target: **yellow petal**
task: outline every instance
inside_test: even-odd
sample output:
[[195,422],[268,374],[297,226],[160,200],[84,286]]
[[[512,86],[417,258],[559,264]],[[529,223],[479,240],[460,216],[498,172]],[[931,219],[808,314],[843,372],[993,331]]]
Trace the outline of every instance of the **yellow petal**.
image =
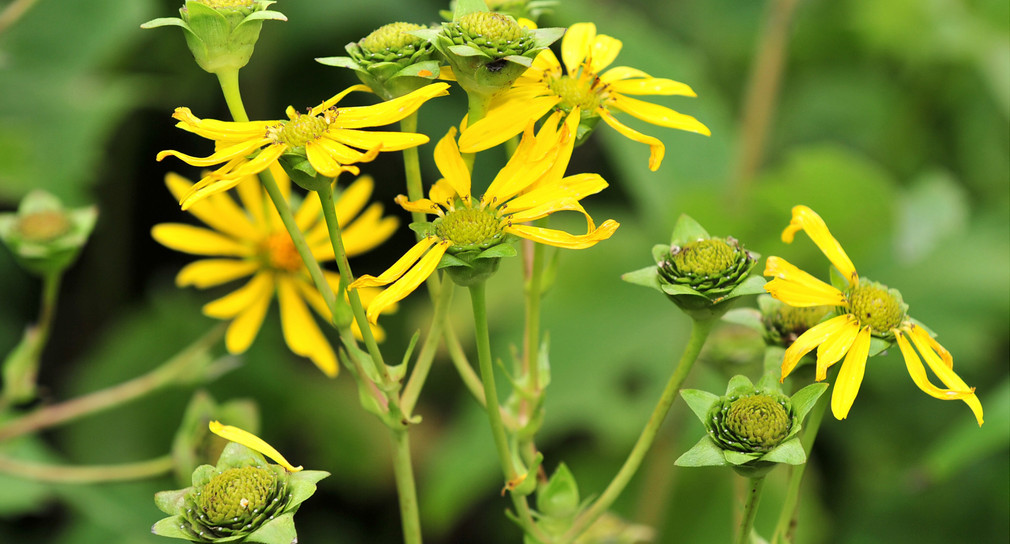
[[[610,36],[598,34],[592,42],[590,54],[587,64],[590,72],[598,74],[615,60],[622,47],[622,42],[619,40]],[[576,72],[570,71],[570,75]]]
[[255,260],[213,259],[202,259],[191,263],[182,268],[176,276],[176,285],[180,287],[193,286],[200,288],[205,288],[215,286],[248,276],[256,272],[261,267],[260,263]]
[[414,265],[429,248],[436,243],[437,238],[429,236],[420,240],[388,269],[377,277],[368,275],[364,275],[358,278],[349,285],[349,289],[355,289],[363,287],[373,287],[387,285],[395,281]]
[[969,388],[965,382],[949,367],[945,363],[931,347],[935,342],[925,330],[913,324],[909,324],[906,330],[921,355],[934,374],[949,388],[960,391],[969,390],[973,393],[962,399],[972,410],[980,427],[983,423],[983,410],[979,400],[973,392],[975,388]]
[[451,244],[448,240],[440,241],[418,261],[416,265],[404,274],[394,283],[388,287],[375,297],[368,306],[367,313],[368,322],[376,325],[379,315],[412,292],[435,271],[442,257]]
[[972,389],[959,390],[939,388],[931,383],[920,358],[909,341],[901,331],[896,331],[895,336],[910,376],[917,387],[932,397],[943,400],[956,400],[963,399],[973,393]]
[[789,225],[784,230],[781,237],[784,243],[791,243],[796,232],[802,229],[829,260],[849,282],[850,288],[859,285],[858,276],[855,268],[851,261],[838,242],[831,234],[822,218],[807,206],[799,205],[792,208],[792,218]]
[[548,245],[570,249],[583,249],[593,246],[598,242],[610,238],[619,226],[616,221],[608,219],[596,229],[584,235],[573,235],[562,231],[525,225],[513,225],[504,229],[505,231],[530,240]]
[[[542,185],[509,201],[507,207],[510,217],[524,216],[523,211],[540,208],[549,203],[571,199],[576,201],[588,196],[599,192],[609,185],[599,174],[587,173],[569,176],[555,183],[550,183]],[[532,220],[524,217],[524,219],[515,219],[516,223]]]
[[709,136],[711,133],[707,126],[691,116],[679,113],[669,108],[629,97],[616,93],[612,93],[608,101],[608,108],[623,111],[639,119],[652,124],[696,133]]
[[197,157],[189,155],[173,150],[167,150],[159,152],[156,157],[159,162],[168,156],[174,156],[193,166],[206,167],[216,165],[240,157],[246,157],[262,147],[272,143],[269,138],[261,138],[256,140],[244,141],[224,148],[207,157]]
[[342,173],[352,170],[345,165],[363,162],[371,162],[378,154],[381,148],[376,148],[363,152],[359,151],[335,141],[324,137],[305,144],[306,156],[313,168],[324,177],[336,178]]
[[[455,190],[452,185],[446,179],[442,178],[433,185],[429,191],[429,198],[434,203],[443,206],[447,209],[454,209],[456,194]],[[443,215],[436,205],[434,210],[425,211],[425,213],[433,213]]]
[[306,357],[313,361],[320,370],[329,377],[335,377],[338,372],[338,365],[334,351],[314,320],[294,284],[294,280],[285,275],[279,275],[277,285],[282,327],[285,340],[292,352],[298,355]]
[[852,346],[859,331],[859,327],[856,319],[852,319],[851,325],[842,327],[833,334],[829,336],[818,346],[816,366],[816,381],[822,381],[826,379],[828,369],[842,358]]
[[650,149],[649,167],[651,171],[657,171],[661,164],[665,153],[665,146],[659,139],[641,133],[625,125],[619,121],[604,109],[601,108],[596,111],[606,124],[610,126],[626,137],[637,142],[647,144]]
[[[188,211],[203,222],[218,231],[229,235],[235,238],[249,240],[258,238],[259,233],[250,220],[249,216],[227,195],[218,194],[199,202],[195,205],[190,207]],[[170,173],[166,175],[165,182],[170,191],[177,200],[181,200],[194,183],[174,173]]]
[[846,356],[837,377],[831,399],[832,414],[839,420],[845,419],[858,393],[863,377],[868,356],[871,336],[868,325],[860,330]]
[[366,92],[370,93],[374,92],[366,85],[358,84],[347,88],[314,108],[310,111],[310,115],[316,116],[321,114],[326,110],[334,106],[349,94],[353,92]]
[[369,149],[381,147],[382,151],[397,151],[421,145],[429,141],[429,137],[423,134],[397,132],[352,130],[336,128],[332,128],[325,133],[328,137],[347,145],[361,149]]
[[577,23],[570,26],[563,37],[561,46],[562,58],[568,74],[573,75],[577,73],[579,66],[591,52],[591,47],[596,35],[596,28],[594,24],[590,22],[584,23]]
[[428,100],[435,97],[448,95],[448,84],[443,82],[436,82],[425,86],[401,97],[370,106],[340,108],[334,126],[342,128],[357,128],[382,126],[399,121],[413,113]]
[[240,444],[258,452],[266,456],[280,465],[290,472],[298,472],[304,468],[300,466],[294,468],[277,450],[261,439],[253,434],[239,428],[233,426],[223,425],[217,420],[209,422],[209,429],[215,434],[232,442]]
[[[266,286],[266,290],[250,300],[248,306],[242,308],[229,325],[226,332],[225,343],[229,353],[236,354],[243,353],[252,344],[260,329],[272,298],[273,283],[272,278]],[[206,309],[208,305],[204,307],[205,314],[210,315]]]
[[[649,77],[643,73],[644,77],[640,78],[615,81],[610,84],[610,89],[620,94],[643,95],[686,96],[694,97],[697,94],[689,86],[683,83],[668,79],[654,78]],[[608,74],[618,69],[608,70]]]
[[170,223],[164,223],[153,226],[151,233],[153,238],[163,245],[175,250],[198,255],[235,256],[252,256],[254,251],[250,245],[238,241],[208,229],[184,224]]
[[399,224],[399,218],[392,216],[382,217],[383,207],[380,203],[375,203],[354,222],[343,230],[342,237],[345,252],[348,257],[359,255],[372,249],[389,239],[396,230]]
[[393,200],[405,210],[411,212],[415,212],[427,214],[436,214],[440,213],[440,209],[438,205],[431,200],[422,198],[416,201],[409,201],[406,195],[399,195]]
[[845,314],[833,318],[812,327],[799,336],[786,350],[783,361],[780,381],[785,379],[795,368],[804,355],[808,353],[831,337],[837,334],[845,328],[853,328],[858,329],[858,324],[855,318],[849,314]]
[[470,199],[471,179],[469,170],[462,158],[455,142],[456,131],[455,127],[450,127],[449,132],[437,143],[434,155],[436,164],[447,183],[451,185],[456,193],[465,203],[469,203]]
[[474,153],[485,150],[498,145],[518,134],[522,133],[528,123],[539,119],[549,112],[553,107],[561,101],[561,97],[553,94],[548,94],[529,98],[504,102],[488,111],[485,117],[466,127],[459,139],[459,149],[465,153]]
[[843,293],[834,287],[816,278],[781,258],[774,256],[769,256],[766,261],[765,276],[774,276],[773,280],[765,284],[765,290],[775,298],[795,307],[805,307],[822,305],[847,307],[848,303]]
[[184,107],[180,107],[175,110],[172,117],[180,121],[179,125],[186,125],[182,128],[212,140],[247,140],[262,137],[269,126],[275,125],[281,121],[253,121],[243,122],[223,121],[211,119],[201,119],[192,114],[191,109]]
[[203,313],[208,316],[219,319],[231,319],[247,309],[258,301],[265,299],[269,301],[272,295],[274,281],[271,272],[260,272],[242,287],[224,296],[203,306]]

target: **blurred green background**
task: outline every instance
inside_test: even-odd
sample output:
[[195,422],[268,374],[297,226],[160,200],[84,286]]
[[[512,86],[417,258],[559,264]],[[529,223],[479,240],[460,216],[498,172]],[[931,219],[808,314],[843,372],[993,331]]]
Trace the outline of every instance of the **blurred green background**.
[[[804,203],[821,213],[862,274],[900,289],[914,316],[935,330],[986,409],[986,425],[979,430],[964,403],[933,401],[914,386],[897,351],[871,360],[858,400],[845,422],[827,418],[817,442],[803,494],[799,543],[892,543],[1005,542],[1010,535],[1010,322],[1010,5],[1004,0],[807,0],[796,7],[764,156],[752,175],[740,174],[741,126],[749,80],[768,7],[753,1],[565,0],[540,26],[596,21],[599,31],[625,42],[617,63],[690,84],[699,97],[653,100],[699,118],[713,130],[710,139],[626,120],[667,143],[666,161],[656,173],[647,171],[647,149],[603,127],[575,153],[570,171],[600,171],[612,187],[585,203],[598,222],[610,216],[623,224],[611,241],[562,256],[557,283],[545,301],[543,324],[550,334],[553,377],[540,444],[550,471],[563,459],[578,479],[583,496],[599,493],[619,466],[645,421],[685,341],[690,322],[657,294],[619,281],[619,274],[650,264],[650,246],[667,241],[677,215],[688,212],[716,235],[732,235],[761,255],[780,255],[815,273],[828,264],[804,236],[788,247],[777,239],[793,204]],[[154,162],[156,151],[172,148],[198,153],[204,143],[173,127],[172,108],[186,104],[200,117],[229,118],[214,77],[197,69],[177,29],[140,30],[140,22],[177,13],[178,2],[147,0],[40,1],[0,38],[0,208],[10,211],[29,188],[44,187],[74,206],[96,202],[102,212],[93,238],[65,282],[52,342],[45,351],[41,380],[45,401],[64,399],[128,379],[153,368],[214,324],[198,308],[222,293],[175,289],[171,278],[188,259],[156,244],[148,234],[155,222],[187,220],[161,182],[166,171],[198,175],[179,161]],[[359,407],[350,376],[326,382],[311,364],[287,352],[273,311],[241,368],[205,387],[218,401],[251,397],[261,406],[264,436],[294,462],[334,473],[298,514],[299,540],[305,543],[399,542],[400,536],[387,437],[381,425]],[[442,357],[433,370],[417,411],[425,418],[412,432],[427,542],[519,542],[519,531],[504,518],[499,472],[484,417]],[[316,64],[312,58],[343,54],[343,45],[390,21],[434,22],[443,3],[424,0],[348,0],[339,2],[278,2],[289,22],[267,22],[251,63],[241,73],[246,106],[253,118],[278,118],[286,105],[310,106],[355,82],[352,73]],[[154,491],[179,487],[172,479],[92,486],[42,485],[0,474],[0,543],[167,543],[147,530],[161,515],[151,500]],[[704,432],[679,399],[656,446],[614,510],[625,518],[657,527],[657,543],[726,542],[733,532],[735,475],[717,469],[673,469],[672,462]],[[79,464],[135,461],[166,454],[193,389],[176,389],[0,449],[31,458]],[[36,314],[39,284],[0,250],[0,354],[11,350]],[[521,343],[519,263],[509,262],[489,285],[496,356]],[[687,385],[719,392],[729,375],[759,371],[747,349],[756,339],[728,327],[717,334],[740,349],[711,350]],[[412,330],[427,327],[427,297],[418,293],[387,319],[389,354],[401,353]],[[437,137],[458,121],[466,101],[457,91],[422,108],[421,129]],[[392,196],[402,191],[402,161],[388,153],[362,170],[378,178],[378,196],[393,214]],[[353,264],[358,273],[380,271],[411,244],[408,232]],[[784,469],[772,473],[756,526],[769,535],[784,487]],[[469,346],[466,295],[459,293],[454,323]],[[429,183],[435,178],[430,143],[420,150]],[[486,174],[495,162],[487,153],[477,162]]]

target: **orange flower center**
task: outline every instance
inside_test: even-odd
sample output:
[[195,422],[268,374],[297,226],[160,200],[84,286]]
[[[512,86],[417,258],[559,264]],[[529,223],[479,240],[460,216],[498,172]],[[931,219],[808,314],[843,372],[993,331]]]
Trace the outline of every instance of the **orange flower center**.
[[299,270],[303,267],[303,262],[295,247],[293,242],[287,232],[280,232],[270,235],[262,244],[262,253],[267,264],[272,268],[283,271],[292,272]]

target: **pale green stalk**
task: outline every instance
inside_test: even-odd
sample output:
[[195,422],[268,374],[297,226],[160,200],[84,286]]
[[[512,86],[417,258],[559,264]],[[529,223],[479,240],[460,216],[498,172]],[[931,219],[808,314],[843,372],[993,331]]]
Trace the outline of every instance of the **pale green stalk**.
[[174,458],[169,454],[151,460],[131,463],[85,466],[60,465],[37,463],[0,456],[0,472],[17,477],[41,482],[67,484],[88,484],[139,480],[160,476],[171,472],[174,467]]
[[[467,126],[471,126],[485,116],[490,102],[490,97],[486,97],[475,93],[468,93],[468,103]],[[475,155],[475,153],[462,153],[461,156],[468,169],[472,174]]]
[[424,342],[419,352],[413,369],[401,396],[401,407],[404,413],[409,417],[417,403],[419,396],[434,360],[440,340],[443,335],[443,327],[451,301],[454,287],[452,281],[446,281],[441,285],[435,302],[433,319]]
[[691,335],[676,369],[670,378],[650,418],[625,462],[608,486],[595,502],[577,518],[570,529],[558,541],[567,544],[573,541],[607,511],[625,488],[640,466],[646,454],[652,445],[665,418],[678,392],[686,379],[698,356],[712,328],[717,320],[694,320]]
[[4,383],[0,396],[0,410],[15,404],[28,402],[36,397],[38,372],[42,353],[48,340],[57,305],[58,295],[62,277],[62,271],[46,273],[42,279],[43,283],[39,318],[35,325],[28,328],[20,342],[4,361],[2,372]]
[[413,471],[408,431],[404,429],[396,430],[391,429],[391,437],[393,444],[393,463],[394,473],[398,494],[403,534],[405,544],[421,544],[422,538],[415,482]]
[[804,473],[812,452],[812,448],[825,414],[830,399],[830,395],[822,395],[818,400],[809,415],[800,440],[807,457],[807,463],[791,466],[786,495],[779,516],[775,531],[772,538],[772,543],[792,544],[797,523],[800,489]]
[[751,541],[750,536],[752,532],[760,497],[764,482],[764,476],[749,479],[750,485],[743,516],[736,541],[737,544],[747,544]]

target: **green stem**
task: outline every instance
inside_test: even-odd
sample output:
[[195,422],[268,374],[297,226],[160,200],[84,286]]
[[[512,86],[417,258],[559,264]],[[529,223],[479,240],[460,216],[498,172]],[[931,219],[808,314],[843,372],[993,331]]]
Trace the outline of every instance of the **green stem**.
[[685,381],[699,354],[712,328],[717,320],[693,320],[691,335],[676,369],[669,380],[645,427],[625,462],[608,486],[591,507],[578,517],[571,527],[558,542],[571,542],[575,539],[603,514],[607,511],[625,488],[640,466],[646,454],[652,445],[677,393]]
[[488,326],[484,283],[480,282],[469,287],[474,317],[475,331],[475,341],[477,348],[480,373],[486,403],[485,410],[488,416],[494,441],[506,482],[514,482],[518,475],[512,460],[507,437],[500,411],[500,407],[495,382],[490,347],[489,330]]
[[238,69],[216,72],[227,106],[235,122],[248,122],[249,120],[241,96],[238,77],[239,71]]
[[174,467],[174,458],[170,454],[143,462],[106,465],[82,466],[56,465],[29,462],[0,456],[0,472],[19,477],[47,483],[86,484],[139,480],[156,477],[171,472]]
[[148,373],[118,385],[40,409],[19,418],[8,421],[0,425],[0,442],[11,438],[76,420],[82,417],[115,407],[141,397],[161,388],[193,377],[191,370],[195,362],[206,355],[206,351],[221,339],[228,324],[222,323],[172,358]]
[[748,494],[743,517],[737,537],[736,544],[748,544],[750,540],[751,531],[752,532],[760,497],[764,482],[764,477],[749,478],[750,486]]
[[401,514],[401,521],[405,544],[421,544],[422,540],[418,508],[418,502],[413,472],[408,432],[404,430],[390,430],[394,449],[393,464]]
[[814,443],[828,406],[830,395],[822,395],[817,402],[809,415],[801,437],[801,442],[807,457],[807,463],[791,466],[786,495],[779,516],[775,531],[772,538],[773,543],[782,542],[788,544],[793,542],[794,535],[797,524],[800,489],[806,466],[809,462],[812,449]]
[[[485,116],[490,102],[490,98],[476,93],[468,93],[468,103],[467,126],[471,126]],[[462,153],[461,155],[469,171],[472,173],[475,156],[475,153]]]
[[340,293],[346,293],[354,316],[367,349],[386,384],[391,384],[392,380],[369,324],[359,294],[356,290],[347,291],[346,286],[353,281],[353,277],[342,241],[342,235],[335,207],[332,188],[331,184],[325,184],[317,193],[320,200],[324,216],[340,275]]
[[440,339],[443,335],[443,327],[453,294],[453,285],[450,280],[441,284],[435,303],[433,319],[426,338],[417,357],[415,365],[401,396],[401,408],[406,416],[410,416],[416,404],[434,360]]
[[4,360],[2,372],[4,385],[0,397],[0,409],[16,404],[28,402],[36,397],[38,372],[41,361],[41,356],[49,336],[56,309],[62,272],[53,272],[44,275],[39,318],[36,324],[27,328],[20,343]]
[[[404,165],[407,194],[410,201],[417,201],[424,197],[418,147],[414,146],[403,150]],[[400,121],[401,132],[408,133],[416,133],[419,115],[415,112]],[[426,215],[420,212],[412,211],[411,216],[413,222],[418,223],[426,221]],[[423,236],[419,233],[415,233],[419,241]]]

